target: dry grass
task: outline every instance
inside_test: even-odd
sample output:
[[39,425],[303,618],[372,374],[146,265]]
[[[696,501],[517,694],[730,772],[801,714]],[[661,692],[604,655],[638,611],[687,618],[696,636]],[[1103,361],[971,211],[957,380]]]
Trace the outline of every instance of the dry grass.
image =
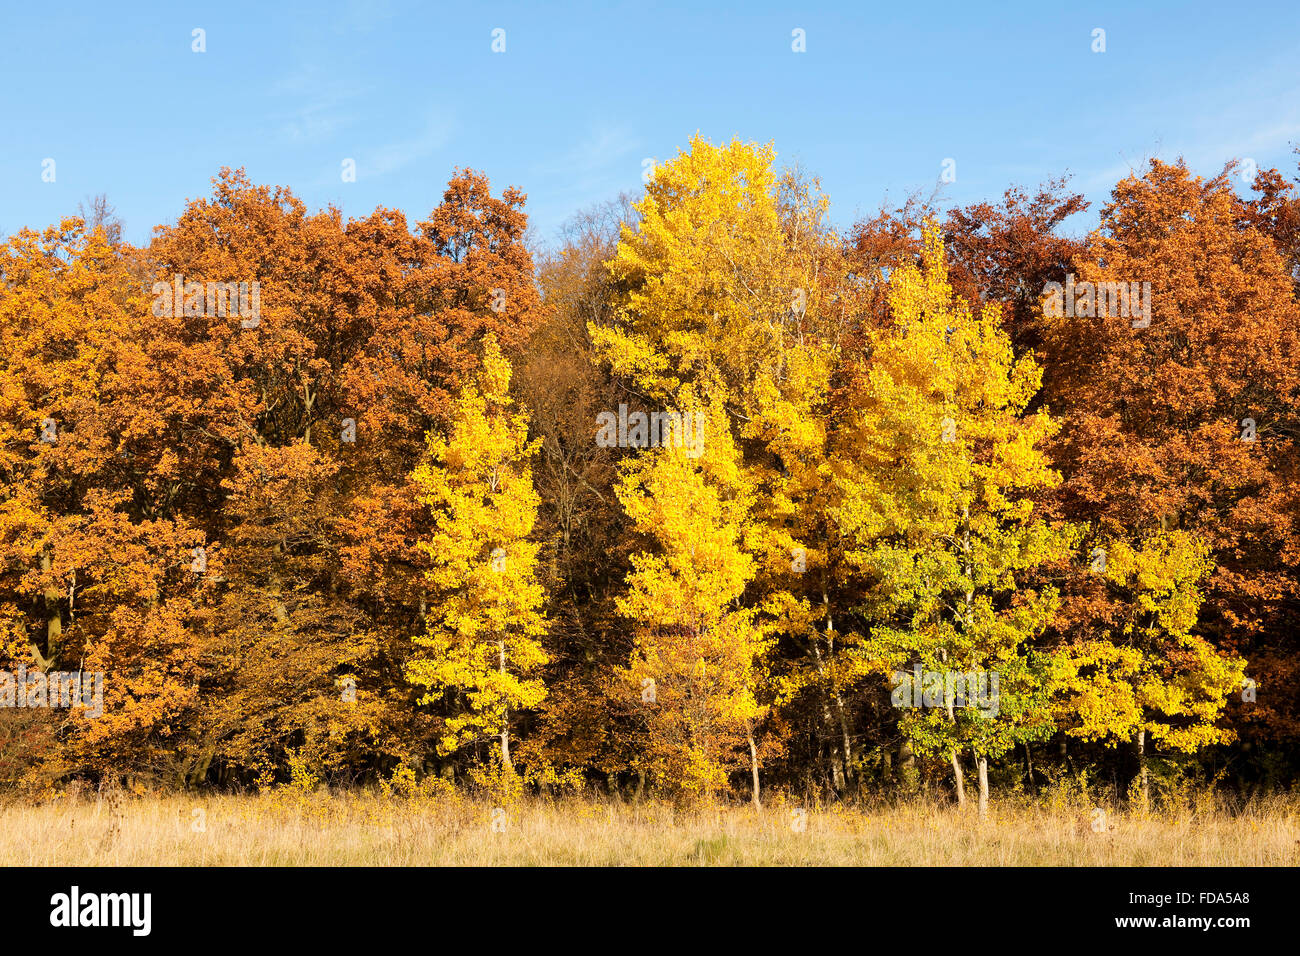
[[[284,790],[256,796],[175,796],[101,799],[61,796],[37,805],[15,803],[0,810],[0,858],[12,865],[706,865],[880,865],[885,866],[980,865],[1194,865],[1227,866],[1294,865],[1300,862],[1300,806],[1283,800],[1255,803],[1237,812],[1191,807],[1149,815],[1107,814],[1104,833],[1095,832],[1093,814],[1087,805],[1007,803],[996,805],[982,824],[973,813],[921,801],[880,809],[831,808],[805,811],[779,801],[757,812],[746,805],[683,810],[661,803],[628,804],[577,799],[527,800],[497,809],[490,799],[460,795],[408,800],[364,793],[304,794]],[[493,830],[494,812],[504,828]]]

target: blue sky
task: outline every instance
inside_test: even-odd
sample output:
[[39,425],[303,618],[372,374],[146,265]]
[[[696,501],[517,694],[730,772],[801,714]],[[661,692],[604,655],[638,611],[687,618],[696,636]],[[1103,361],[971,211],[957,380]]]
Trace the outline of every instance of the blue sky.
[[[904,3],[468,3],[365,2],[112,4],[8,4],[0,33],[0,102],[5,120],[0,146],[0,232],[53,223],[89,194],[108,193],[134,242],[145,242],[155,224],[175,221],[187,198],[204,195],[221,165],[245,166],[255,181],[288,185],[313,209],[333,202],[357,217],[380,205],[399,207],[417,222],[435,205],[454,166],[481,168],[498,188],[521,186],[539,242],[553,240],[558,226],[578,208],[641,188],[642,161],[671,157],[697,131],[712,140],[774,141],[781,162],[797,162],[821,177],[841,226],[939,180],[944,159],[955,159],[956,179],[943,193],[945,202],[965,203],[1067,172],[1094,203],[1104,200],[1113,181],[1151,156],[1185,156],[1197,172],[1214,173],[1232,156],[1295,173],[1292,145],[1300,140],[1300,7],[1293,3],[1210,4]],[[341,163],[356,160],[356,183],[342,182]],[[1071,227],[1079,233],[1094,225],[1097,205]],[[191,52],[195,28],[205,30],[206,53]],[[1094,28],[1105,29],[1106,52],[1092,52]],[[42,182],[42,161],[55,159],[55,182]],[[491,51],[495,28],[505,29],[505,53]],[[795,28],[805,31],[806,53],[791,51]]]

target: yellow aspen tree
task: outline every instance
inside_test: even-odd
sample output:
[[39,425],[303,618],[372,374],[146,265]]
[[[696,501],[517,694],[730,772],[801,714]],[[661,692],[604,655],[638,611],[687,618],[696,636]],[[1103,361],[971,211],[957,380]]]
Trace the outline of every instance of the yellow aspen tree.
[[745,394],[741,436],[752,450],[748,464],[760,503],[746,541],[760,566],[753,589],[760,608],[783,640],[772,656],[773,683],[772,698],[782,724],[811,708],[820,731],[810,745],[818,753],[828,743],[832,786],[841,791],[854,783],[861,755],[857,750],[853,695],[866,677],[862,656],[853,652],[861,637],[851,625],[844,587],[849,577],[843,558],[843,543],[829,511],[836,499],[832,449],[837,431],[833,381],[843,376],[842,340],[860,312],[860,283],[850,275],[842,241],[827,224],[828,201],[815,180],[807,180],[794,168],[778,179],[777,196],[785,253],[774,263],[788,296],[781,319],[763,330],[774,342],[769,365],[757,371]]
[[868,675],[863,656],[854,652],[862,636],[844,624],[847,608],[834,608],[844,583],[843,541],[829,513],[837,494],[830,450],[829,380],[834,368],[834,354],[813,342],[790,344],[783,356],[781,375],[760,375],[754,384],[742,437],[759,441],[765,453],[750,465],[749,473],[759,505],[747,530],[746,544],[758,563],[755,585],[760,612],[787,641],[788,649],[774,664],[772,698],[777,707],[792,708],[802,699],[809,701],[838,753],[831,765],[832,781],[838,790],[853,782],[855,761],[851,712],[847,697]]
[[491,333],[485,338],[483,364],[476,382],[462,389],[450,422],[449,437],[430,436],[427,460],[412,474],[422,502],[432,510],[432,534],[418,545],[431,561],[427,581],[430,592],[425,633],[412,638],[417,650],[405,668],[408,681],[424,691],[419,703],[442,705],[446,714],[438,750],[446,754],[495,736],[502,768],[511,772],[510,723],[512,713],[537,707],[545,697],[545,686],[535,674],[548,660],[540,641],[545,632],[543,589],[536,577],[538,546],[529,541],[539,507],[529,464],[537,445],[528,441],[526,413],[514,410],[508,392],[512,369]]
[[961,755],[968,750],[975,757],[981,813],[988,804],[987,763],[1023,740],[1044,738],[1053,730],[1047,698],[1047,661],[1032,648],[1051,620],[1059,600],[1055,589],[1034,584],[1034,573],[1047,564],[1065,559],[1077,534],[1072,527],[1049,524],[1036,514],[1031,494],[1059,482],[1041,446],[1056,426],[1046,413],[1025,414],[1042,374],[1031,358],[1015,359],[995,306],[974,314],[949,286],[942,241],[932,221],[924,229],[922,267],[906,265],[889,276],[888,300],[894,324],[875,335],[870,362],[856,387],[855,409],[842,434],[835,515],[849,543],[848,561],[862,573],[870,587],[864,613],[875,623],[862,651],[873,667],[893,680],[892,703],[904,710],[899,724],[918,752],[948,757],[959,801],[965,801]]
[[781,324],[789,309],[790,289],[783,263],[785,253],[776,199],[772,147],[737,142],[715,146],[696,136],[687,151],[656,167],[643,199],[634,205],[639,217],[636,229],[625,226],[614,257],[608,264],[613,279],[628,289],[613,322],[589,326],[598,357],[653,401],[676,401],[683,384],[701,384],[707,376],[712,397],[736,407],[756,372],[773,365]]
[[826,727],[838,727],[841,783],[852,759],[848,713],[838,687],[835,627],[824,547],[826,523],[822,496],[829,379],[834,367],[833,344],[818,325],[830,297],[824,291],[838,245],[826,224],[827,199],[794,174],[776,175],[772,148],[734,142],[716,147],[696,136],[686,151],[657,167],[639,204],[636,228],[626,226],[609,267],[613,281],[625,290],[612,319],[589,326],[595,352],[630,389],[654,403],[678,403],[684,389],[702,389],[729,414],[723,426],[734,430],[754,506],[740,531],[743,550],[756,560],[755,580],[747,592],[747,607],[805,649],[807,659],[790,668],[776,661],[767,662],[785,673],[759,694],[764,701],[791,700],[809,691],[820,698]]
[[1214,567],[1206,542],[1183,530],[1155,531],[1136,544],[1121,540],[1109,541],[1090,552],[1090,565],[1128,611],[1119,628],[1064,645],[1055,655],[1054,702],[1058,722],[1068,736],[1113,746],[1131,741],[1138,760],[1138,792],[1144,808],[1148,805],[1148,742],[1179,752],[1193,753],[1205,746],[1232,741],[1234,733],[1218,724],[1229,695],[1242,689],[1246,661],[1193,634],[1204,599],[1203,587]]
[[752,502],[724,411],[687,400],[681,420],[691,415],[693,441],[670,441],[631,460],[617,493],[635,528],[654,545],[633,555],[627,594],[618,601],[619,611],[635,622],[635,643],[627,675],[645,710],[648,739],[643,752],[643,769],[660,784],[687,797],[708,796],[726,787],[728,770],[743,747],[748,749],[754,803],[759,802],[759,771],[753,725],[764,713],[755,696],[758,660],[764,649],[764,635],[752,611],[738,602],[754,572],[754,561],[740,545]]

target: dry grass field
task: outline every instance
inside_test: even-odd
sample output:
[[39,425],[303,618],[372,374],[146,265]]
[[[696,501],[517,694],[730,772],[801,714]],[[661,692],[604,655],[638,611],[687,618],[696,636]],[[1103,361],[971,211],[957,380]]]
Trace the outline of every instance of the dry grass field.
[[1124,865],[1289,866],[1300,864],[1300,804],[1280,799],[1254,802],[1230,811],[1209,797],[1147,815],[1106,812],[1064,799],[994,803],[987,818],[923,800],[878,808],[803,808],[777,799],[760,810],[738,805],[685,810],[661,803],[632,804],[588,799],[524,800],[498,807],[489,799],[457,795],[405,799],[368,793],[302,793],[284,790],[250,796],[56,797],[38,804],[15,802],[0,807],[0,859],[11,865],[475,865],[653,865],[875,865],[879,866]]

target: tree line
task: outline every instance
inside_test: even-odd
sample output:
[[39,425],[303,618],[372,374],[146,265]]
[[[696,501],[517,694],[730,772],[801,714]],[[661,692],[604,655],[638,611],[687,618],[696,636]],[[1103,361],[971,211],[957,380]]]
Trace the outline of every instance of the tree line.
[[[834,797],[941,787],[960,799],[1076,773],[1146,799],[1153,781],[1182,777],[1242,788],[1287,786],[1300,762],[1297,625],[1300,621],[1300,193],[1275,169],[1238,190],[1234,164],[1209,179],[1156,159],[1117,183],[1087,237],[1067,235],[1067,220],[1088,207],[1064,179],[959,208],[917,195],[837,230],[817,179],[778,164],[772,146],[698,139],[648,175],[644,193],[577,214],[555,247],[536,250],[526,233],[525,194],[459,169],[423,222],[388,208],[350,219],[228,169],[143,247],[122,242],[119,226],[82,217],[12,235],[0,250],[0,757],[0,785],[43,790],[76,778],[146,780],[163,787],[257,787],[290,780],[548,790],[589,785],[617,793],[762,800],[769,788]],[[32,689],[35,674],[103,675],[100,707],[63,706]]]

